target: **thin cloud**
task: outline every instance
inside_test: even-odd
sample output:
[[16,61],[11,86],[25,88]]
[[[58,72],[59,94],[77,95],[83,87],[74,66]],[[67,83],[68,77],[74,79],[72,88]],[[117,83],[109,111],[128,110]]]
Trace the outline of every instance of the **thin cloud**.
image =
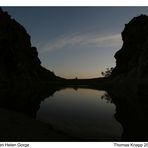
[[67,47],[81,46],[86,47],[104,47],[108,46],[107,47],[116,45],[120,45],[122,41],[121,39],[121,35],[119,34],[110,35],[104,36],[100,36],[99,33],[70,33],[72,34],[67,34],[59,37],[53,40],[48,42],[43,48],[43,52],[51,51],[55,50],[59,50],[64,48]]

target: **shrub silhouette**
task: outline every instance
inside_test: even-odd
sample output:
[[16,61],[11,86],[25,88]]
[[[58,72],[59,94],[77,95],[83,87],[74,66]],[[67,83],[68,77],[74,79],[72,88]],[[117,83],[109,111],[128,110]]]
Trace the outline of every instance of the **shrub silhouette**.
[[112,67],[110,68],[106,68],[106,71],[105,72],[101,72],[102,76],[107,77],[109,77],[111,74],[114,68]]

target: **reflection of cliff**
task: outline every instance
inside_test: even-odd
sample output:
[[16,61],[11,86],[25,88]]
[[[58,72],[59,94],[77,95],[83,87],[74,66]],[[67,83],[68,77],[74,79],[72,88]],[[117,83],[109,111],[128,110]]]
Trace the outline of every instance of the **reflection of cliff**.
[[148,95],[143,94],[138,92],[135,94],[134,93],[127,90],[126,93],[119,90],[120,91],[114,90],[108,92],[110,97],[111,97],[112,102],[116,105],[116,110],[115,117],[118,122],[120,122],[123,128],[122,138],[121,141],[147,141],[148,139],[148,118],[147,120],[148,108],[147,109],[148,100],[147,102]]
[[13,19],[6,13],[8,12],[3,12],[0,8],[0,80],[6,80],[4,81],[13,80],[19,81],[42,80],[47,80],[56,79],[56,76],[51,72],[47,70],[41,66],[41,63],[38,57],[38,53],[36,47],[32,47],[30,40],[30,37],[22,25],[21,25]]
[[42,101],[46,98],[53,95],[55,93],[56,89],[50,87],[46,88],[42,86],[36,86],[38,85],[30,87],[26,86],[21,86],[18,88],[17,89],[15,88],[13,89],[12,87],[9,91],[8,89],[4,90],[0,90],[0,108],[3,108],[20,112],[34,118],[36,117],[36,114],[40,106],[41,101]]
[[53,128],[52,125],[43,123],[37,120],[36,119],[36,115],[38,110],[40,106],[41,101],[42,101],[48,97],[52,96],[58,89],[45,86],[45,85],[41,86],[41,84],[39,85],[35,85],[28,87],[25,85],[16,88],[16,87],[10,89],[0,89],[0,114],[1,118],[0,127],[0,140],[3,141],[75,141],[75,138],[68,135]]

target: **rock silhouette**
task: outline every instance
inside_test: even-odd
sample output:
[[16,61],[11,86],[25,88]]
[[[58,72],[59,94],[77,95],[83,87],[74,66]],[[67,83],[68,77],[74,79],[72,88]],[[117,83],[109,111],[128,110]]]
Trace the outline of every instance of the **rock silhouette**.
[[116,64],[116,66],[112,73],[112,77],[121,78],[134,79],[132,78],[140,79],[146,77],[148,77],[148,68],[147,70],[148,64],[148,16],[144,15],[140,15],[140,16],[135,17],[127,24],[125,24],[125,27],[121,35],[122,35],[123,44],[121,49],[115,54]]
[[127,24],[125,24],[125,27],[122,33],[121,32],[123,43],[122,48],[116,52],[115,56],[116,62],[116,66],[113,70],[110,77],[108,78],[109,82],[108,91],[110,97],[112,101],[116,106],[116,111],[115,116],[116,120],[120,122],[123,128],[122,141],[148,141],[148,131],[148,121],[146,117],[148,112],[147,105],[148,107],[148,100],[147,102],[148,95],[147,91],[148,87],[148,80],[147,82],[148,74],[148,16],[144,15],[139,16],[135,17]]
[[45,80],[50,80],[58,78],[50,71],[42,67],[40,59],[38,57],[38,53],[36,48],[31,45],[30,37],[25,28],[16,21],[13,19],[11,17],[7,12],[3,12],[2,8],[1,10],[0,8],[0,80],[3,81],[8,81],[12,80],[17,81],[22,80],[20,81]]

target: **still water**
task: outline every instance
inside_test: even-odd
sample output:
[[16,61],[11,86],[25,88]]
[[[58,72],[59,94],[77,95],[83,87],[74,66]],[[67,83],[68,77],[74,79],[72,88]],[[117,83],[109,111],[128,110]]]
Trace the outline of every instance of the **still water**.
[[81,140],[96,141],[116,141],[121,139],[122,129],[122,128],[119,122],[118,123],[114,117],[116,110],[116,106],[104,97],[101,96],[105,96],[106,92],[97,90],[81,88],[76,90],[71,88],[67,88],[56,92],[55,93],[54,95],[47,98],[43,101],[41,102],[39,111],[37,113],[37,120],[39,120],[46,123],[50,123],[51,124],[53,128],[70,136],[75,137]]

